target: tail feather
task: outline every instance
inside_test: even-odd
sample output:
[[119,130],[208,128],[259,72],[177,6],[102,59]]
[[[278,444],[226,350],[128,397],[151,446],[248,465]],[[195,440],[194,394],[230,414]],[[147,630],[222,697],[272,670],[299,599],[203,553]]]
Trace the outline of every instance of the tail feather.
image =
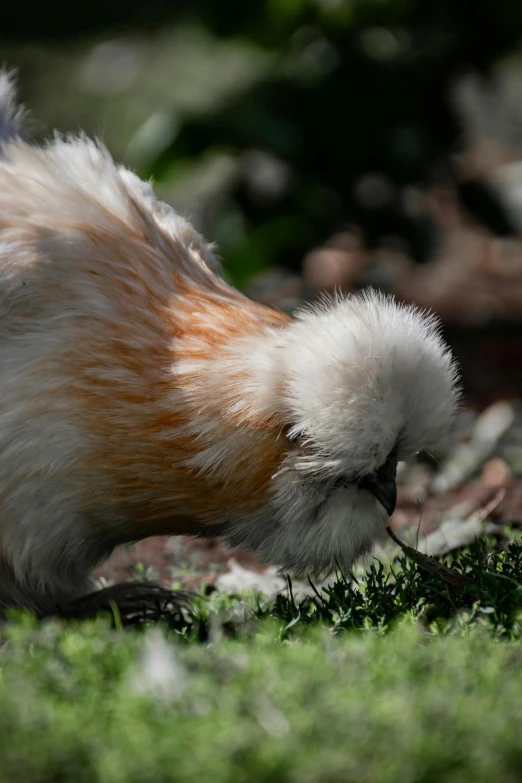
[[7,142],[13,138],[22,135],[25,116],[25,110],[17,103],[17,91],[15,77],[13,71],[4,70],[0,70],[0,144]]

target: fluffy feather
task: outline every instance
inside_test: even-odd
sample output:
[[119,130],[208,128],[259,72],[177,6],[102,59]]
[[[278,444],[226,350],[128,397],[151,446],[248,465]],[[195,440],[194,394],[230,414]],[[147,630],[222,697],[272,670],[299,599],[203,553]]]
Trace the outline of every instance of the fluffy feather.
[[[160,533],[218,536],[250,548],[262,559],[288,569],[325,573],[338,562],[346,567],[371,548],[386,514],[372,494],[357,485],[357,478],[378,468],[397,442],[401,460],[433,445],[446,434],[455,412],[458,396],[455,365],[439,334],[435,319],[373,292],[326,302],[304,310],[295,320],[251,301],[220,279],[214,251],[185,220],[155,198],[152,187],[113,162],[106,148],[85,138],[56,138],[40,149],[14,136],[4,144],[0,167],[0,602],[27,605],[43,612],[88,590],[90,569],[120,544]],[[0,126],[14,113],[9,91]]]

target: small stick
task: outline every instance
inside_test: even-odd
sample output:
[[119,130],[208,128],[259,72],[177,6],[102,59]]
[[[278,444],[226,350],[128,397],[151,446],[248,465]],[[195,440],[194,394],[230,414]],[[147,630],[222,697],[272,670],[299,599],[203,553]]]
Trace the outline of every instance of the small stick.
[[426,571],[437,574],[440,578],[456,587],[460,588],[467,584],[473,584],[473,580],[465,577],[453,569],[449,568],[430,556],[421,553],[403,543],[395,534],[389,525],[385,528],[392,539],[403,551],[410,558],[421,568]]

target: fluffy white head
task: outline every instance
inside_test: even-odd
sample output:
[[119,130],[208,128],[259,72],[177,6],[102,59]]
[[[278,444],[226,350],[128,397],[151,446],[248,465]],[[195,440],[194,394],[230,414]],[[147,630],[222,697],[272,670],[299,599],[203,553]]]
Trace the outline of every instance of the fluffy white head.
[[305,310],[285,331],[275,351],[279,356],[277,373],[282,391],[282,404],[288,425],[289,448],[278,473],[273,477],[271,505],[263,514],[234,526],[230,543],[247,545],[263,559],[298,572],[327,573],[338,563],[348,569],[359,556],[368,552],[382,530],[386,514],[382,504],[363,484],[392,463],[391,488],[393,484],[396,460],[407,460],[421,450],[433,448],[447,434],[455,414],[459,395],[456,365],[441,337],[436,319],[408,306],[397,304],[393,299],[372,291]]
[[458,399],[457,372],[454,362],[440,335],[437,319],[413,307],[397,304],[394,299],[371,290],[361,295],[326,303],[302,313],[288,331],[285,342],[286,402],[292,418],[291,435],[301,437],[310,450],[299,462],[299,469],[310,474],[316,473],[326,476],[368,474],[379,468],[396,444],[399,460],[408,459],[420,450],[432,448],[446,435],[455,414]]

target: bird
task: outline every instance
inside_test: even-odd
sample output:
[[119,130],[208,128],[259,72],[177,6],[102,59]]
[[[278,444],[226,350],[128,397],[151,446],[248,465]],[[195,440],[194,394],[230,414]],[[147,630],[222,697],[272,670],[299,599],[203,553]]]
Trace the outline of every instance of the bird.
[[25,607],[41,617],[93,591],[92,570],[120,546],[156,535],[186,535],[222,539],[227,545],[246,547],[263,562],[296,574],[326,575],[338,566],[346,569],[370,551],[396,505],[396,464],[438,444],[449,432],[460,401],[458,364],[442,336],[438,318],[374,290],[324,297],[290,315],[252,300],[225,281],[216,249],[183,217],[156,197],[152,184],[115,162],[104,145],[83,135],[54,136],[40,145],[24,138],[24,111],[17,106],[15,77],[5,70],[0,76],[0,366],[0,607]]

